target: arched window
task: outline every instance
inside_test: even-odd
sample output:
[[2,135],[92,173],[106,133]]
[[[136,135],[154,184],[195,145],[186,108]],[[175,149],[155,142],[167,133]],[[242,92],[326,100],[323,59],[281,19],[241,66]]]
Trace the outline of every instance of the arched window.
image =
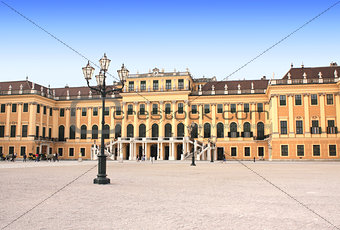
[[152,137],[156,137],[155,138],[157,137],[158,139],[159,135],[159,128],[158,124],[153,124],[152,127]]
[[86,139],[87,137],[87,126],[86,125],[82,125],[81,128],[81,139]]
[[59,141],[64,141],[65,139],[65,129],[63,125],[61,125],[60,127],[59,125],[59,129],[58,132],[59,130],[58,137]]
[[92,139],[98,139],[98,126],[97,125],[93,125],[92,128]]
[[71,127],[70,125],[69,139],[75,139],[75,127],[73,124]]
[[194,125],[192,128],[191,134],[191,138],[198,138],[198,126],[195,122]]
[[172,128],[171,124],[166,124],[165,127],[165,137],[171,137]]
[[224,127],[223,123],[218,123],[217,126],[217,138],[224,138]]
[[134,128],[132,124],[129,124],[127,127],[127,137],[133,137],[134,136],[134,132],[133,134],[134,131]]
[[230,132],[237,132],[237,124],[234,122],[233,121],[230,125]]
[[257,125],[257,138],[260,139],[264,139],[264,123],[262,122],[258,122]]
[[177,137],[184,137],[184,124],[183,123],[179,123],[177,126]]
[[251,132],[251,127],[249,122],[245,122],[243,127],[243,131],[246,132]]
[[115,139],[118,139],[116,138],[121,137],[121,125],[119,124],[118,123],[115,127]]
[[146,126],[144,124],[140,124],[142,125],[139,125],[139,137],[146,137]]
[[204,138],[210,138],[211,136],[211,125],[209,123],[205,123],[204,126]]
[[102,134],[104,138],[105,139],[109,139],[110,137],[110,126],[106,124],[105,126],[104,124],[104,130],[103,128]]

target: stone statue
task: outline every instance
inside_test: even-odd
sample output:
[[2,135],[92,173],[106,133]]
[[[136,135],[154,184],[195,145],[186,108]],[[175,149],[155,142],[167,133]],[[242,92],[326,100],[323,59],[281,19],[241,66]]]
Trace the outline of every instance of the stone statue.
[[241,88],[240,84],[238,84],[238,90],[242,89]]
[[81,96],[81,92],[79,90],[78,92],[78,96]]
[[320,71],[318,75],[321,80],[322,77],[322,73]]
[[199,91],[202,91],[202,85],[200,83],[199,87]]
[[304,71],[303,77],[305,78],[303,79],[306,79],[307,75]]
[[334,77],[337,78],[338,78],[338,73],[336,69],[334,72]]
[[251,87],[252,91],[254,88],[254,84],[255,83],[251,82]]
[[20,87],[20,91],[24,90],[23,89],[23,85],[21,83]]
[[212,86],[212,91],[216,90],[215,89],[215,86],[213,84]]
[[291,79],[291,76],[290,71],[287,75],[289,80]]
[[228,87],[226,83],[224,87],[225,91],[229,90],[228,89]]

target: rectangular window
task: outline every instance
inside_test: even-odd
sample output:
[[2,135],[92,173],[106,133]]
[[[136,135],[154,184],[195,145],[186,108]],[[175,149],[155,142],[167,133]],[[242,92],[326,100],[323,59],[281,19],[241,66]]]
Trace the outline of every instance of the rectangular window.
[[10,137],[16,137],[16,125],[11,125],[11,130]]
[[166,105],[165,103],[165,114],[170,114],[171,112],[171,106],[168,102]]
[[166,80],[166,90],[170,90],[171,88],[171,80]]
[[87,108],[82,108],[82,116],[87,116]]
[[85,157],[85,148],[80,148],[81,156],[84,157]]
[[141,115],[145,115],[145,104],[140,104],[140,113]]
[[42,136],[44,139],[46,136],[46,127],[43,127],[43,131]]
[[36,126],[36,138],[40,137],[39,136],[39,126]]
[[197,114],[197,105],[193,105],[192,104],[191,109],[192,114]]
[[53,114],[53,109],[51,107],[49,110],[49,115],[52,116]]
[[109,116],[109,110],[110,108],[109,107],[105,107],[104,111],[104,115],[107,116]]
[[116,109],[116,115],[121,115],[121,106],[117,106]]
[[9,154],[14,154],[15,150],[14,146],[9,146]]
[[249,112],[249,103],[245,103],[244,106],[244,112],[247,112],[245,113]]
[[98,107],[93,107],[93,116],[98,116]]
[[329,156],[337,156],[336,149],[336,145],[329,145]]
[[178,103],[178,112],[179,114],[183,114],[184,110],[183,107],[183,103]]
[[287,121],[280,121],[281,133],[282,134],[287,134]]
[[301,120],[297,120],[296,123],[296,134],[303,134],[303,121]]
[[317,120],[312,120],[312,127],[319,127],[319,121]]
[[28,103],[24,103],[23,106],[23,112],[28,112]]
[[40,104],[37,104],[37,113],[40,113]]
[[321,128],[319,126],[319,121],[317,120],[312,120],[312,124],[311,131],[312,134],[320,134],[321,132]]
[[26,154],[26,147],[25,146],[21,146],[20,151],[20,156],[22,156]]
[[27,137],[27,135],[28,125],[22,125],[22,137]]
[[335,127],[335,121],[333,120],[328,120],[327,123],[328,123],[328,127]]
[[1,104],[1,113],[5,113],[6,109],[6,104]]
[[49,128],[48,138],[51,139],[52,130],[53,129]]
[[72,157],[74,156],[74,148],[69,148],[69,156]]
[[71,112],[69,113],[71,113],[71,117],[75,117],[76,115],[76,108],[71,108]]
[[158,80],[153,80],[153,90],[158,90],[159,86],[158,88]]
[[244,156],[246,157],[250,157],[250,147],[244,147]]
[[0,153],[3,153],[3,148],[4,147],[0,146]]
[[301,157],[304,156],[304,145],[297,145],[297,156]]
[[327,105],[333,105],[334,101],[333,103],[333,94],[327,94]]
[[231,104],[230,107],[230,112],[232,113],[236,113],[236,104]]
[[60,111],[60,117],[64,117],[65,113],[65,109],[63,108],[61,108]]
[[45,105],[43,108],[43,114],[46,115],[47,111],[47,107]]
[[258,112],[263,112],[263,103],[259,103],[258,102],[257,107]]
[[311,105],[317,105],[318,103],[318,101],[317,94],[311,94]]
[[0,128],[0,138],[3,138],[4,136],[4,134],[5,126],[1,125]]
[[204,107],[204,113],[206,114],[210,113],[210,105],[209,104],[205,104]]
[[280,106],[286,106],[286,95],[280,95]]
[[281,145],[281,156],[288,156],[288,145]]
[[130,104],[129,103],[127,113],[128,115],[132,115],[133,113],[133,106],[134,105]]
[[58,156],[63,156],[63,148],[58,148]]
[[178,89],[184,89],[184,79],[178,79]]
[[217,107],[217,113],[223,113],[223,104],[218,104]]
[[152,114],[158,114],[158,104],[153,104],[152,107]]
[[141,91],[146,90],[146,81],[141,81],[140,84],[140,90],[143,90]]
[[302,105],[302,100],[301,95],[295,95],[295,105]]
[[236,157],[237,155],[237,148],[235,147],[231,147],[231,155],[232,157]]
[[320,145],[313,145],[313,156],[320,156]]
[[12,112],[16,112],[17,110],[17,104],[12,104]]
[[132,81],[129,82],[128,90],[130,91],[134,91],[134,82]]

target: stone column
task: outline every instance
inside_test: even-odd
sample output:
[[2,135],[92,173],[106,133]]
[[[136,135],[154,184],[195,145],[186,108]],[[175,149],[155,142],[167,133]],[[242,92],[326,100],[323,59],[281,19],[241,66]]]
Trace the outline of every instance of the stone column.
[[256,131],[257,133],[256,117],[258,114],[256,111],[255,113],[256,109],[256,104],[255,102],[251,102],[250,105],[250,110],[251,126],[251,131],[253,132],[253,136],[257,136],[257,135]]
[[134,128],[134,137],[137,137],[138,135],[138,125],[137,120],[138,122],[137,118],[138,108],[138,102],[136,102],[135,101],[133,110],[133,114],[134,124],[133,122]]
[[16,135],[19,139],[21,137],[22,133],[21,134],[22,126],[21,128],[22,124],[21,126],[22,118],[22,107],[23,103],[21,102],[22,103],[18,103],[18,108],[17,112],[18,114],[18,118],[16,130]]
[[[88,122],[87,123],[87,129],[88,133],[87,135],[87,139],[92,140],[92,107],[88,107],[87,110],[88,110],[87,113]],[[111,152],[112,154],[112,151]]]
[[[188,136],[188,128],[186,128],[190,125],[189,122],[189,109],[190,105],[188,100],[186,100],[184,101],[185,111],[185,122],[184,135],[185,137]],[[183,152],[184,154],[184,151]]]
[[321,137],[327,137],[326,123],[325,110],[325,93],[319,93],[320,103],[320,122],[321,128],[322,134],[321,132]]
[[[65,120],[66,118],[65,133],[65,138],[69,138],[70,136],[70,108],[65,108],[66,113],[66,117]],[[81,127],[77,127],[78,129]]]
[[[268,124],[270,123],[270,115],[269,102],[265,102],[264,104],[265,112],[265,121],[264,126],[265,124],[264,130],[264,134],[267,135],[270,133],[269,126]],[[257,126],[256,129],[257,131]]]
[[151,136],[150,133],[150,121],[152,114],[151,107],[150,109],[151,105],[150,101],[147,101],[146,104],[147,117],[146,124],[146,137],[150,137]]
[[[81,116],[82,108],[78,107],[76,109],[76,130],[75,137],[76,139],[80,139],[80,120]],[[65,127],[65,129],[70,129],[66,127]]]
[[122,105],[122,112],[123,116],[122,121],[122,125],[121,130],[122,138],[125,138],[127,136],[126,129],[126,124],[125,126],[127,117],[127,111],[125,111],[126,107],[126,102],[123,102]]
[[311,137],[310,129],[310,125],[309,108],[309,94],[303,94],[304,100],[304,113],[305,117],[304,121],[305,129],[305,137]]
[[115,110],[114,106],[110,106],[109,109],[110,107],[110,130],[113,130],[113,134],[111,138],[115,138],[115,134],[114,129],[115,131],[115,126],[114,111]]
[[241,132],[243,132],[243,122],[242,118],[243,116],[242,107],[242,103],[238,103],[237,105],[237,109],[236,113],[237,119],[238,129],[237,129],[240,135],[241,138]]
[[289,94],[287,95],[288,97],[288,103],[289,119],[288,118],[289,126],[289,137],[295,137],[294,128],[294,117],[293,110],[294,112],[293,99],[294,95],[293,94]]
[[216,104],[214,103],[210,105],[212,105],[212,111],[211,109],[212,117],[211,132],[211,136],[216,136],[217,138],[216,127]]
[[224,104],[224,109],[223,113],[224,112],[223,116],[224,122],[224,132],[225,140],[228,140],[228,131],[230,130],[229,127],[229,103],[225,103],[227,104]]
[[32,103],[29,103],[29,117],[28,132],[28,136],[30,139],[34,139],[35,135],[35,131],[36,115],[36,103],[32,102],[34,103],[30,102]]
[[166,118],[165,120],[166,116],[164,106],[165,108],[165,106],[163,101],[158,102],[160,103],[160,107],[162,114],[161,119],[163,120],[159,121],[159,137],[164,137],[164,133],[163,128],[164,127],[166,123]]
[[[338,94],[335,94],[336,115],[336,125],[338,128],[339,130],[340,128],[340,93],[336,93]],[[338,132],[337,137],[340,137],[340,132]]]
[[[202,136],[201,135],[204,130],[203,127],[203,105],[201,104],[199,104],[199,112],[198,110],[199,114],[199,122],[198,127],[202,127],[201,132],[201,133],[198,133],[198,136]],[[199,128],[198,129],[199,131]]]
[[11,103],[7,103],[6,106],[6,118],[5,133],[5,137],[10,137],[10,123],[11,107]]
[[160,146],[160,150],[161,160],[164,160],[163,149],[163,144],[161,141]]
[[171,153],[170,160],[175,160],[174,155],[175,146],[174,148],[174,143],[172,140],[171,147]]
[[59,113],[59,109],[57,108],[53,108],[53,121],[52,132],[52,136],[53,138],[57,138],[58,136],[58,130],[59,126],[58,128]]
[[43,135],[43,105],[40,105],[41,110],[40,113],[40,126],[39,127],[40,131],[39,132],[42,137]]
[[278,95],[273,94],[271,100],[271,111],[272,129],[272,134],[273,138],[277,138],[279,137],[278,126]]
[[173,136],[171,137],[178,135],[176,134],[175,133],[176,128],[175,125],[175,117],[177,113],[175,112],[177,112],[176,107],[176,101],[172,101],[172,128],[171,132],[174,134],[170,136]]

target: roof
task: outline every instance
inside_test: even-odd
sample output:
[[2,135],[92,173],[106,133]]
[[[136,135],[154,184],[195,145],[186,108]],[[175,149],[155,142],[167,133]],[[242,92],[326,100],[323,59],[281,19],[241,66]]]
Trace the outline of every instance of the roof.
[[227,89],[230,90],[238,90],[238,85],[240,85],[240,89],[243,90],[248,90],[252,89],[252,82],[254,85],[254,89],[266,89],[268,85],[269,80],[264,79],[262,80],[248,80],[228,81],[223,81],[209,82],[205,84],[202,88],[202,91],[209,91],[212,89],[212,85],[214,85],[216,91],[219,90],[225,90],[225,85],[227,85]]
[[303,79],[304,77],[304,73],[306,74],[306,78],[308,79],[315,78],[319,78],[319,74],[321,71],[322,77],[323,78],[334,78],[335,76],[334,72],[337,71],[338,77],[340,74],[340,66],[332,65],[333,66],[321,67],[306,67],[296,68],[292,68],[284,75],[283,79],[288,79],[288,74],[290,74],[290,78],[293,79]]

